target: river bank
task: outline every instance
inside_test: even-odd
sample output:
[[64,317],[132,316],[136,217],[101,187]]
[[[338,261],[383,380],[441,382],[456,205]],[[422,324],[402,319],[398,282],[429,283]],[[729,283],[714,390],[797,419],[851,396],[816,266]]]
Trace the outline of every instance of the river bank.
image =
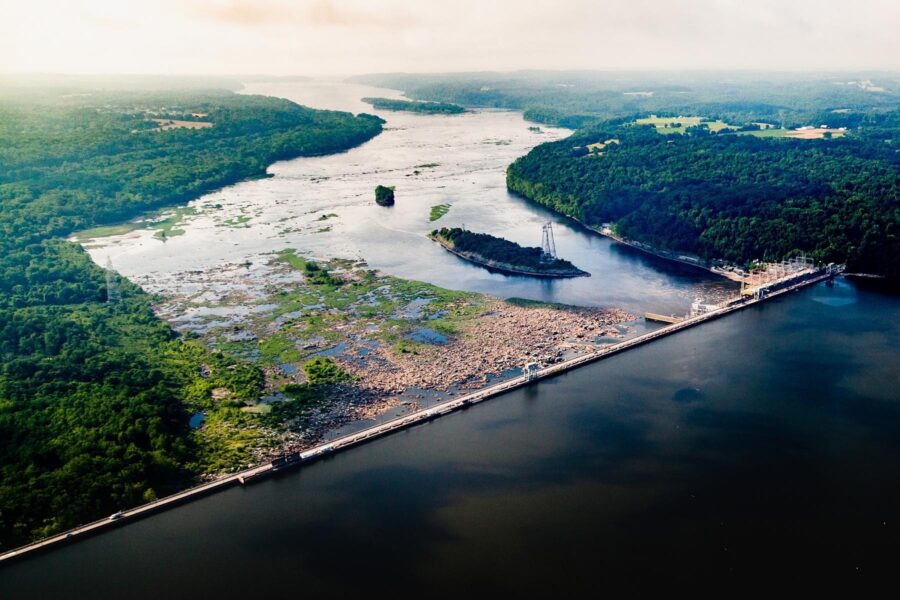
[[[599,346],[622,338],[634,317],[624,310],[613,308],[586,308],[527,301],[509,301],[483,294],[447,290],[425,283],[392,277],[368,268],[363,261],[334,260],[317,263],[288,250],[270,256],[263,264],[234,264],[216,272],[188,271],[176,275],[186,293],[169,292],[156,307],[157,313],[179,332],[258,366],[264,374],[264,391],[259,400],[240,403],[239,412],[214,409],[195,436],[221,436],[226,443],[239,438],[244,442],[228,461],[220,461],[207,477],[264,460],[278,452],[304,450],[344,427],[397,410],[412,410],[520,373],[526,363],[548,365],[591,352]],[[309,382],[304,367],[311,360],[327,358],[349,375],[349,380],[330,386],[323,397],[296,399],[290,391]],[[216,397],[223,409],[234,402],[226,395]]]
[[[527,385],[535,379],[547,378],[646,343],[763,301],[763,297],[758,299],[743,299],[737,303],[711,311],[604,348],[589,350],[582,355],[573,356],[555,366],[534,370],[496,386],[446,402],[427,410],[419,410],[408,416],[395,419],[337,439],[325,445],[310,449],[285,448],[280,456],[268,464],[263,464],[240,473],[222,477],[202,485],[132,509],[116,513],[109,518],[80,527],[0,556],[0,560],[13,560],[82,538],[122,524],[138,519],[239,483],[243,485],[270,475],[281,469],[313,462],[336,451],[346,449],[393,432],[451,413],[510,390]],[[789,285],[773,292],[770,297],[788,293],[832,277],[836,273],[824,270],[812,277],[801,277]]]

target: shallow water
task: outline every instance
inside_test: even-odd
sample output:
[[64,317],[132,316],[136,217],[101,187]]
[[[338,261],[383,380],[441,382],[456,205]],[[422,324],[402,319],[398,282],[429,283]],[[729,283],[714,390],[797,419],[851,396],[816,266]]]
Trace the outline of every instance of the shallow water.
[[[506,192],[505,167],[538,143],[566,137],[568,130],[542,127],[542,134],[530,131],[520,112],[481,110],[460,115],[438,116],[384,111],[377,113],[388,121],[382,134],[362,146],[340,154],[280,162],[269,168],[270,178],[240,183],[190,203],[197,212],[179,225],[186,233],[162,242],[147,230],[95,241],[89,245],[95,261],[104,265],[109,254],[116,269],[154,293],[177,294],[190,293],[224,267],[248,263],[247,274],[265,277],[264,254],[290,247],[314,258],[363,258],[373,267],[399,277],[426,281],[448,288],[590,306],[615,306],[636,312],[685,313],[694,297],[718,298],[735,284],[693,268],[659,260],[587,231],[572,222]],[[542,222],[553,221],[558,254],[593,275],[587,279],[543,280],[492,273],[455,257],[425,237],[428,232],[439,226],[459,226],[504,237],[525,245],[540,246]],[[397,96],[395,91],[338,83],[251,84],[244,92],[278,95],[319,108],[376,112],[358,99],[365,96]],[[374,205],[374,187],[379,184],[396,186],[397,205],[387,208]],[[450,211],[438,221],[429,222],[430,206],[450,203]]]

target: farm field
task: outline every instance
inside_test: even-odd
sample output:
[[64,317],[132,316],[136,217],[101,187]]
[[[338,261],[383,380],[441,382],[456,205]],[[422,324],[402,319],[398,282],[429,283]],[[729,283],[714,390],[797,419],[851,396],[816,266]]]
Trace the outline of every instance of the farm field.
[[702,123],[706,124],[712,132],[727,128],[734,128],[738,127],[721,120],[709,120],[704,117],[696,116],[660,117],[653,115],[635,120],[635,124],[642,125],[651,125],[655,126],[658,132],[665,135],[672,134],[683,134],[688,127],[696,126]]

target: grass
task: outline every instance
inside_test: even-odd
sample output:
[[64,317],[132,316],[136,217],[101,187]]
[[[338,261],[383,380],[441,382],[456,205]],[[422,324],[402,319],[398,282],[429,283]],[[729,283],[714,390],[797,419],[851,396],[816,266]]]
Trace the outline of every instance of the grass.
[[85,241],[98,238],[120,235],[134,231],[142,226],[138,223],[127,223],[118,225],[96,227],[80,231],[72,235],[79,241]]
[[451,206],[450,204],[440,204],[431,207],[430,212],[430,216],[429,220],[433,222],[441,218],[446,215],[449,210]]
[[674,134],[683,134],[685,130],[689,127],[698,125],[702,123],[706,124],[711,131],[718,131],[725,128],[736,128],[736,126],[720,120],[711,121],[703,117],[695,116],[661,117],[652,114],[652,116],[638,119],[633,123],[640,125],[652,125],[656,127],[657,132],[665,135]]
[[551,308],[564,306],[560,304],[517,297],[511,297],[506,299],[506,302],[516,306],[528,308]]
[[188,207],[181,207],[174,210],[174,213],[162,220],[153,222],[148,225],[149,228],[156,230],[154,237],[163,241],[168,238],[183,235],[186,231],[177,227],[186,217],[196,214],[195,209]]
[[285,335],[279,333],[259,342],[259,348],[262,360],[267,363],[282,362],[286,363],[298,361],[303,357],[300,352],[296,347],[294,341]]
[[194,432],[202,452],[199,458],[200,468],[205,472],[216,473],[246,466],[251,459],[250,450],[260,446],[261,431],[251,425],[256,425],[255,417],[236,408],[222,409],[208,413],[202,427]]
[[114,225],[91,228],[74,233],[73,237],[82,242],[87,240],[120,235],[142,229],[151,229],[156,231],[153,237],[163,241],[168,238],[183,235],[186,231],[177,227],[186,217],[196,214],[196,209],[184,206],[176,209],[164,219],[153,221],[144,220]]
[[249,227],[246,223],[251,220],[251,217],[246,215],[242,215],[230,218],[222,222],[221,225],[226,227],[235,228],[242,228]]

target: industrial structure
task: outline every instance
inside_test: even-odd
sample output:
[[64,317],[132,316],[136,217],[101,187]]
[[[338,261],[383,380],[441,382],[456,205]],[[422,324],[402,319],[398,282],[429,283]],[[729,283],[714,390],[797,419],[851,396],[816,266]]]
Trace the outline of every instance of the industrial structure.
[[108,255],[105,269],[106,271],[106,281],[107,303],[111,305],[117,303],[120,299],[118,275],[115,271],[110,257]]
[[757,263],[741,280],[741,296],[757,297],[768,289],[816,272],[816,266],[812,259],[801,254],[788,260],[777,262]]
[[245,485],[266,477],[325,458],[333,453],[357,446],[407,428],[423,424],[439,417],[468,407],[504,393],[565,372],[583,365],[607,358],[764,301],[818,282],[826,281],[843,271],[843,266],[831,264],[817,269],[809,269],[806,261],[795,275],[772,281],[765,287],[758,287],[757,292],[750,296],[744,295],[714,306],[697,303],[700,314],[684,318],[668,325],[616,343],[602,346],[588,353],[545,367],[534,361],[526,365],[523,375],[502,381],[498,384],[373,426],[332,440],[325,444],[303,451],[284,453],[258,465],[239,472],[230,474],[137,507],[119,511],[109,517],[75,528],[0,554],[0,563],[17,559],[117,527],[203,496],[237,485]]
[[541,260],[545,262],[551,262],[557,258],[554,235],[551,222],[546,222],[542,227],[542,253]]

